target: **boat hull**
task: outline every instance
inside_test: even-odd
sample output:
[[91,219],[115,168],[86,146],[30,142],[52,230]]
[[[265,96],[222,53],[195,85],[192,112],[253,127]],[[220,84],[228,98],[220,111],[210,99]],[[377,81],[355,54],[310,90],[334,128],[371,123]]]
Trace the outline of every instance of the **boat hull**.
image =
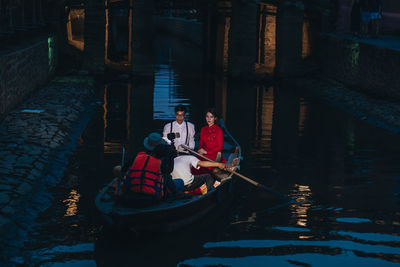
[[153,209],[150,207],[145,210],[141,209],[135,209],[119,207],[115,207],[111,212],[106,212],[107,207],[101,207],[111,204],[104,202],[102,204],[100,200],[96,201],[97,209],[101,212],[106,223],[118,228],[129,229],[133,231],[172,232],[194,222],[199,220],[213,210],[217,208],[226,207],[232,199],[232,181],[231,178],[226,180],[220,185],[212,191],[205,195],[198,197],[193,197],[194,199],[186,201],[180,205],[168,207],[161,209],[155,208]]

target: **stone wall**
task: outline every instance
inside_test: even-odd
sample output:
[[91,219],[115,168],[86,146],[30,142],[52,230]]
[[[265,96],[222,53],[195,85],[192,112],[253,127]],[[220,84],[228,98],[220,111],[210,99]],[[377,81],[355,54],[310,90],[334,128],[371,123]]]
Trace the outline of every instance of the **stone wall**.
[[36,88],[45,83],[49,75],[49,46],[47,36],[46,38],[28,47],[22,48],[18,50],[0,55],[0,121],[4,118],[6,114],[10,112],[13,108],[27,98],[28,95],[33,92]]
[[204,43],[202,38],[203,34],[203,23],[199,22],[195,20],[190,20],[181,18],[167,17],[156,17],[156,26],[157,30],[168,33],[192,42],[200,46]]
[[321,39],[322,41],[319,53],[319,58],[323,73],[325,75],[341,82],[355,90],[362,91],[375,96],[393,99],[400,100],[400,65],[397,63],[400,62],[400,51],[380,47],[365,43],[358,42],[354,40],[340,38],[332,35],[324,35]]

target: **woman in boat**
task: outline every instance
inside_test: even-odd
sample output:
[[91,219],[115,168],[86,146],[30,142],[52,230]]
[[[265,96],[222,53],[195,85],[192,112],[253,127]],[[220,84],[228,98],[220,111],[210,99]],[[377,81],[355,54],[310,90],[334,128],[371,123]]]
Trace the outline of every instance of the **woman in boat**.
[[[204,126],[201,130],[199,148],[198,153],[203,155],[212,161],[216,161],[218,152],[222,152],[223,146],[223,132],[221,128],[216,124],[217,120],[217,114],[215,108],[208,108],[205,113],[205,118],[208,126]],[[222,156],[222,162],[227,162]]]

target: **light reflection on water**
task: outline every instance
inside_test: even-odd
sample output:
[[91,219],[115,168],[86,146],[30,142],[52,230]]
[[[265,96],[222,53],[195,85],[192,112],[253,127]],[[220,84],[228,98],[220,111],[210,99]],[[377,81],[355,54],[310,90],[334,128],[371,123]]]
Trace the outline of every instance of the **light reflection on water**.
[[[254,159],[253,164],[260,168],[271,168],[272,160],[272,152],[271,143],[273,116],[274,103],[273,100],[273,94],[274,90],[272,86],[268,87],[261,86],[257,88],[257,95],[256,110],[258,111],[256,114],[255,133],[255,137],[252,141],[251,154],[254,155]],[[256,164],[259,162],[261,164]]]
[[297,225],[302,227],[306,227],[307,225],[308,219],[308,215],[307,211],[311,206],[311,204],[306,202],[310,201],[312,194],[311,190],[309,186],[295,184],[294,188],[289,195],[290,196],[296,201],[303,204],[293,204],[291,205],[292,215],[297,221],[296,222]]
[[70,193],[67,199],[63,200],[63,204],[64,202],[67,209],[66,209],[64,217],[65,216],[73,216],[77,214],[80,195],[77,191],[73,189]]

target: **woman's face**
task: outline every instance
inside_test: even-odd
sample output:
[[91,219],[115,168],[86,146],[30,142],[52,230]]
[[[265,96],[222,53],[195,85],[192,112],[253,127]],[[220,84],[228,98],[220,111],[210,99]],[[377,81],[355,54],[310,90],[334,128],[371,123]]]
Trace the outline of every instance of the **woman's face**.
[[215,122],[215,118],[216,119],[212,113],[208,112],[206,114],[206,119],[208,126],[212,126]]

